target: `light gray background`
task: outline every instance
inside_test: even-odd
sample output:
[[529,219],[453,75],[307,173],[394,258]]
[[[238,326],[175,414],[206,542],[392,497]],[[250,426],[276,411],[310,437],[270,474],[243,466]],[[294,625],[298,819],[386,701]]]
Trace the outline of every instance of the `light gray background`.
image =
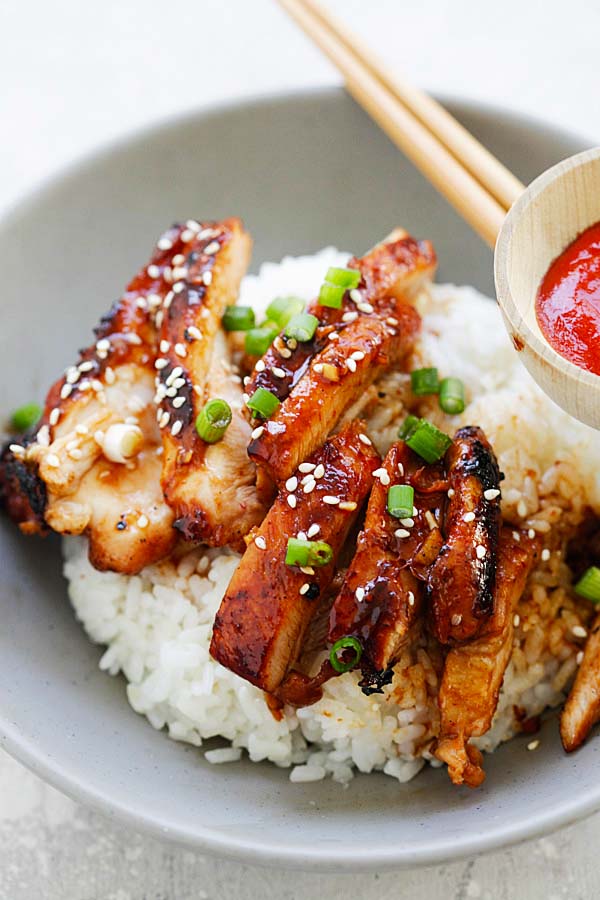
[[[337,82],[337,75],[269,0],[103,0],[99,3],[71,0],[0,0],[0,123],[0,211],[46,177],[89,150],[141,125],[204,105],[258,93]],[[186,900],[216,898],[248,900],[333,898],[443,900],[522,898],[526,900],[589,900],[600,891],[600,864],[596,847],[600,816],[540,841],[500,853],[439,868],[373,876],[319,876],[243,867],[171,848],[115,826],[58,794],[5,755],[0,755],[0,900]],[[594,139],[600,136],[597,50],[600,33],[600,6],[591,0],[504,1],[502,5],[484,0],[433,0],[423,5],[397,0],[328,0],[329,4],[375,45],[390,64],[398,66],[426,88],[501,104],[557,122]]]

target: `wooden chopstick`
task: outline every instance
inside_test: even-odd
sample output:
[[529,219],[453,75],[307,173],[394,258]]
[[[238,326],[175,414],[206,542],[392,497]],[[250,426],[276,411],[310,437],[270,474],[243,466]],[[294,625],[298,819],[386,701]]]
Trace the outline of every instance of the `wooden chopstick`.
[[486,242],[493,247],[507,208],[496,200],[488,191],[448,149],[436,135],[409,109],[394,94],[339,35],[313,8],[314,0],[309,5],[307,0],[279,0],[280,4],[327,55],[343,74],[349,92],[424,175]]
[[428,128],[500,204],[508,210],[525,189],[524,185],[437,101],[399,74],[383,64],[372,50],[338,18],[325,9],[318,0],[303,0],[305,6],[311,10],[329,30],[336,34],[353,54],[402,103]]

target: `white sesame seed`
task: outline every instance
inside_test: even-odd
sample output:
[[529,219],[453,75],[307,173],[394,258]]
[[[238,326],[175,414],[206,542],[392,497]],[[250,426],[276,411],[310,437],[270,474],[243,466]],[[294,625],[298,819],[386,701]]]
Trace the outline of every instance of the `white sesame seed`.
[[156,314],[155,319],[155,323],[157,328],[160,328],[163,322],[164,314],[162,310],[159,310]]
[[381,481],[382,484],[386,486],[390,484],[390,477],[385,468],[382,467],[377,469],[373,472],[373,476]]
[[517,628],[520,624],[521,619],[519,614],[515,614],[513,618],[513,626]]
[[94,379],[90,381],[91,387],[96,393],[98,393],[102,391],[104,386],[103,386],[102,382],[97,379]]
[[49,418],[49,422],[52,426],[56,425],[59,419],[61,411],[59,407],[54,407],[50,413]]
[[198,327],[192,325],[187,328],[188,335],[195,340],[202,340],[202,333]]
[[484,491],[484,498],[489,501],[496,499],[500,494],[500,490],[496,489],[488,489]]
[[167,411],[163,412],[159,421],[159,426],[161,429],[166,427],[166,426],[169,422],[170,418],[170,414]]
[[307,536],[305,532],[301,531],[299,531],[297,535],[298,540],[302,540],[305,541],[307,540]]
[[150,278],[155,279],[160,276],[160,270],[158,266],[154,264],[152,264],[147,267],[147,273]]
[[404,528],[400,528],[402,529],[397,529],[394,533],[397,538],[402,539],[410,536],[410,531]]
[[285,483],[286,490],[290,492],[295,491],[298,486],[298,480],[296,476],[291,476]]
[[548,561],[551,557],[551,553],[549,549],[548,548],[544,548],[541,553],[541,557],[542,561]]
[[247,393],[243,393],[242,396],[242,400],[244,404],[247,404],[250,398],[250,395]]
[[36,436],[36,440],[40,445],[45,446],[49,446],[50,442],[50,434],[48,425],[43,425],[38,431]]
[[486,548],[482,545],[477,545],[475,549],[475,552],[478,559],[482,559],[486,556],[487,552]]
[[372,313],[374,310],[373,306],[369,303],[357,303],[357,307],[360,312],[367,313]]
[[116,380],[116,376],[114,371],[111,366],[107,366],[104,373],[105,383],[110,386],[110,385],[114,384]]
[[200,224],[195,220],[190,219],[186,223],[186,228],[190,230],[195,233],[200,232],[201,228]]
[[517,507],[517,514],[522,518],[526,516],[527,512],[527,507],[524,501],[522,499],[518,502]]
[[101,352],[110,350],[110,342],[108,338],[102,338],[96,342],[96,350]]
[[184,358],[187,356],[187,349],[183,343],[176,343],[174,347],[174,351],[177,356]]
[[583,662],[584,654],[583,650],[581,650],[577,653],[576,658],[576,663],[579,665]]
[[472,511],[471,511],[463,515],[463,520],[466,524],[467,523],[474,521],[476,517],[474,512]]
[[[425,511],[425,518],[429,526],[430,530],[433,530],[437,528],[437,522],[434,516],[430,510]],[[415,507],[413,507],[413,517],[417,515],[417,511]]]
[[575,625],[572,629],[572,634],[576,637],[583,638],[587,638],[587,630],[583,626],[579,625]]
[[340,498],[338,497],[333,496],[329,495],[325,495],[322,499],[325,504],[330,505],[338,505],[340,502]]
[[158,249],[163,250],[168,250],[172,248],[173,244],[171,240],[168,237],[164,236],[158,240],[157,245]]
[[451,624],[454,626],[459,626],[462,620],[462,615],[460,614],[453,614],[451,618]]
[[411,591],[409,591],[407,596],[408,602],[410,606],[414,606],[415,600],[414,593]]
[[179,397],[175,397],[172,402],[172,404],[175,409],[179,409],[186,402],[186,398],[181,396]]
[[358,313],[354,312],[346,312],[342,317],[342,321],[348,323],[355,321],[358,317]]
[[345,511],[354,511],[357,507],[357,503],[354,501],[341,501],[338,508]]
[[75,383],[80,377],[80,373],[76,368],[72,367],[67,370],[66,378],[66,382],[71,385]]
[[75,439],[76,440],[71,440],[66,443],[66,450],[68,451],[78,447],[79,446],[79,442]]
[[261,437],[265,430],[264,426],[260,426],[256,427],[251,433],[251,437],[254,441],[255,440]]
[[181,240],[185,243],[187,243],[193,239],[195,233],[192,229],[186,228],[181,233]]
[[67,383],[62,386],[60,394],[61,399],[66,399],[70,395],[72,391],[72,386]]
[[520,533],[517,531],[513,531],[512,534],[513,538],[516,542],[520,542]]
[[399,472],[399,473],[402,477],[404,474],[404,467],[402,463],[400,463],[402,462],[398,463],[397,468]]
[[309,473],[315,471],[315,464],[304,462],[299,465],[298,469],[302,473]]
[[163,340],[160,341],[159,348],[161,353],[166,353],[169,351],[170,347],[171,346],[169,341],[163,339]]
[[26,451],[24,447],[15,443],[9,444],[9,449],[17,458],[24,459]]
[[259,535],[255,539],[255,544],[258,548],[262,550],[266,550],[267,546],[266,541],[264,537]]
[[310,588],[310,584],[309,583],[305,583],[299,588],[299,593],[302,595],[306,594]]
[[87,435],[89,432],[89,427],[84,424],[78,424],[75,428],[75,432],[79,435]]
[[315,571],[313,567],[309,566],[299,566],[300,570],[303,574],[310,575],[314,575]]
[[46,456],[45,461],[48,467],[56,468],[60,466],[60,461],[58,455],[51,453]]
[[163,271],[163,278],[167,283],[172,282],[172,271],[170,266],[166,266]]
[[360,290],[355,288],[349,291],[349,297],[353,302],[357,303],[362,302],[363,296]]
[[278,367],[272,367],[271,371],[274,376],[278,378],[284,378],[286,374],[284,370]]
[[315,489],[316,485],[316,482],[313,477],[312,479],[306,482],[303,487],[303,491],[306,495],[310,493]]
[[322,478],[323,477],[325,473],[325,469],[324,465],[321,463],[314,468],[314,473],[313,471],[314,478],[318,480]]
[[317,535],[320,531],[321,530],[319,525],[315,523],[314,523],[308,528],[307,535],[310,539],[311,538]]
[[203,282],[205,286],[209,286],[212,282],[213,276],[212,277],[212,272],[207,270],[203,272],[202,278],[202,282]]
[[401,518],[400,521],[403,526],[407,528],[413,528],[415,523],[413,518],[407,517],[409,518]]
[[319,363],[315,363],[313,367],[314,371],[318,374],[321,374],[323,371],[323,364]]
[[[186,286],[184,282],[180,280],[176,280],[178,281],[173,285],[172,291],[176,294],[180,293],[184,291]],[[176,269],[173,273],[174,276],[175,274]]]
[[387,324],[391,325],[392,326],[396,326],[399,324],[397,319],[394,317],[389,316],[386,320]]
[[176,366],[171,372],[169,377],[172,379],[172,383],[174,384],[175,380],[179,378],[183,373],[183,368],[180,366]]
[[124,340],[131,344],[136,345],[141,345],[142,341],[138,334],[134,332],[128,332],[123,335]]
[[217,241],[213,241],[207,245],[204,249],[204,255],[213,255],[219,251],[220,247],[219,243]]
[[447,492],[447,495],[449,499],[452,499],[455,495],[455,491],[453,488],[449,488]]
[[365,589],[362,587],[357,587],[355,591],[355,596],[357,601],[360,602],[364,599],[365,595]]
[[365,357],[365,353],[361,351],[354,351],[351,355],[352,359],[358,362],[363,360]]
[[80,372],[88,372],[92,370],[95,366],[94,362],[89,360],[83,362],[79,364],[78,368]]
[[350,358],[345,361],[347,367],[350,372],[354,373],[357,369],[357,365],[355,361],[351,358]]
[[535,530],[532,528],[530,528],[527,533],[529,539],[534,539],[536,535]]
[[264,371],[266,367],[266,365],[263,359],[259,359],[256,363],[255,367],[255,371],[260,373]]
[[358,436],[360,441],[364,444],[368,446],[372,446],[372,442],[368,437],[368,436],[361,432]]
[[340,336],[338,332],[334,331],[332,331],[328,336],[328,340],[333,341],[339,340]]
[[172,265],[176,266],[180,266],[185,261],[185,257],[183,254],[179,253],[175,255],[174,255],[171,260]]
[[158,358],[155,362],[154,366],[156,370],[161,370],[165,368],[168,364],[168,360],[164,358]]
[[171,432],[172,436],[176,436],[179,434],[183,427],[183,422],[180,420],[176,420],[173,424],[171,428]]
[[177,394],[177,389],[173,384],[172,386],[165,390],[163,385],[164,396],[167,397],[171,398],[175,398]]
[[537,739],[536,739],[527,744],[527,749],[528,751],[532,751],[536,750],[539,746],[541,742]]
[[289,494],[287,498],[287,502],[290,507],[290,508],[295,509],[297,504],[297,500],[295,495],[293,494]]
[[145,514],[141,514],[137,520],[137,526],[142,529],[144,529],[148,526],[149,522],[148,518]]
[[82,450],[79,448],[75,447],[67,451],[68,454],[72,459],[77,460],[82,458],[83,454]]
[[186,381],[185,378],[175,378],[172,382],[171,386],[177,391],[178,390],[185,385]]

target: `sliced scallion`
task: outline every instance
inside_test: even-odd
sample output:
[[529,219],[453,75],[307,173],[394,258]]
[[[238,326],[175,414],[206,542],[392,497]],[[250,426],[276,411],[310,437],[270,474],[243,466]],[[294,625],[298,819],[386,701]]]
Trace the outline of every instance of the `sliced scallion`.
[[454,377],[449,377],[442,380],[439,387],[439,404],[442,410],[447,413],[453,415],[459,414],[463,412],[465,408],[465,391],[463,382],[459,379]]
[[321,567],[328,564],[333,559],[333,551],[331,546],[327,543],[323,541],[315,541],[303,540],[296,538],[289,538],[288,541],[285,562],[288,565]]
[[20,407],[13,412],[11,416],[11,424],[14,429],[19,432],[25,432],[34,426],[40,418],[42,414],[42,409],[37,403],[29,403]]
[[411,385],[413,393],[417,395],[426,395],[439,393],[439,385],[438,372],[437,368],[422,368],[411,372]]
[[302,312],[305,306],[305,302],[300,298],[293,296],[275,298],[268,306],[266,312],[267,319],[271,320],[278,324],[280,329],[284,328],[291,319],[296,315]]
[[393,485],[388,489],[387,504],[387,509],[389,514],[396,518],[407,518],[412,516],[414,504],[414,490],[412,486],[406,485]]
[[418,423],[412,432],[405,440],[409,447],[429,463],[433,463],[442,457],[451,445],[452,441],[450,437],[440,430],[426,419],[420,419]]
[[223,328],[227,331],[248,331],[255,327],[255,316],[254,311],[250,306],[226,306],[222,320]]
[[398,437],[403,440],[406,441],[409,436],[413,433],[419,423],[419,418],[409,413],[400,427],[398,433]]
[[[357,665],[361,658],[363,650],[361,642],[355,636],[344,636],[334,643],[330,651],[329,658],[331,664],[335,671],[341,674],[351,670]],[[340,651],[350,650],[354,651],[353,659],[347,660],[342,660],[339,656]]]
[[324,282],[320,288],[319,297],[319,304],[326,307],[339,309],[342,305],[343,297],[346,289],[342,286],[334,285],[328,282]]
[[361,276],[359,271],[355,269],[342,268],[336,267],[329,267],[324,281],[337,286],[342,287],[346,290],[356,288],[360,281]]
[[201,439],[208,443],[212,444],[221,440],[230,424],[232,419],[232,412],[228,403],[224,400],[216,398],[208,401],[202,409],[196,419],[195,427],[197,432]]
[[590,566],[575,585],[574,589],[577,594],[587,599],[596,604],[600,603],[600,568],[596,566]]
[[248,400],[246,405],[253,413],[266,419],[272,415],[280,405],[279,399],[270,391],[264,388],[259,387]]
[[313,315],[306,313],[299,313],[292,317],[292,318],[285,327],[284,333],[286,337],[295,339],[300,342],[306,342],[311,340],[315,333],[320,321]]
[[253,328],[246,332],[245,339],[245,350],[248,355],[257,356],[262,356],[269,348],[280,330],[279,326],[274,322],[267,320],[258,327]]

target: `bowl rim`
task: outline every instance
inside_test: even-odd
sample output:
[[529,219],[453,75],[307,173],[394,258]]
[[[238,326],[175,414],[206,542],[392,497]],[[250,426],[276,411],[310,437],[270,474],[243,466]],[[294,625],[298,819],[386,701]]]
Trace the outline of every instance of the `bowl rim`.
[[[583,797],[567,796],[560,805],[521,822],[496,827],[461,840],[438,840],[434,845],[427,839],[418,847],[363,847],[347,842],[331,847],[296,848],[291,840],[287,844],[272,846],[254,838],[251,828],[243,838],[213,832],[209,826],[196,826],[194,831],[172,824],[168,826],[155,815],[141,813],[126,803],[107,798],[101,790],[71,775],[58,763],[45,756],[42,749],[25,740],[20,734],[18,725],[0,715],[0,746],[39,777],[77,802],[82,803],[109,818],[159,839],[244,863],[314,870],[323,872],[362,871],[432,865],[456,860],[476,854],[499,849],[544,835],[589,816],[600,808],[600,787]],[[201,118],[205,119],[254,107],[276,106],[313,99],[347,96],[342,86],[317,86],[313,88],[262,92],[223,102],[210,103],[151,122],[110,140],[52,171],[7,205],[0,216],[0,229],[10,227],[11,220],[27,214],[30,207],[74,176],[145,140],[152,139]],[[593,144],[589,138],[541,119],[497,105],[449,94],[435,94],[441,103],[456,111],[498,117],[537,131]]]

